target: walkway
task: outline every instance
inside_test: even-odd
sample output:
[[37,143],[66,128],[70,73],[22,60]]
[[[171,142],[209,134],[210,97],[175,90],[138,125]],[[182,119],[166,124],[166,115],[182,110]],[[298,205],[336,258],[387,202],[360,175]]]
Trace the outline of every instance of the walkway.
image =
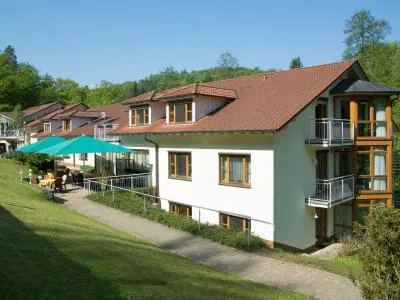
[[334,274],[297,264],[284,262],[279,260],[254,254],[244,252],[177,230],[162,225],[85,199],[86,191],[80,189],[64,194],[57,194],[57,196],[66,200],[65,206],[87,216],[126,232],[139,238],[200,263],[214,267],[220,271],[232,273],[251,280],[269,285],[291,290],[316,297],[318,299],[349,299],[353,300],[361,299],[359,291],[349,279]]

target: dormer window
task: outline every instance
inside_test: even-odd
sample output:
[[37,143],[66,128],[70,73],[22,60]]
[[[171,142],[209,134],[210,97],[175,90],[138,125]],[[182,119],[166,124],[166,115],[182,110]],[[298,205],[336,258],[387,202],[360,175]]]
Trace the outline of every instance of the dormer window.
[[51,131],[51,123],[44,123],[44,133],[50,133]]
[[140,107],[132,108],[131,112],[132,112],[131,126],[140,126],[149,125],[149,106],[142,106]]
[[71,131],[71,120],[63,120],[63,130],[66,131]]
[[169,123],[171,124],[184,123],[192,123],[192,102],[191,100],[189,101],[184,101],[170,102],[168,103],[169,107]]

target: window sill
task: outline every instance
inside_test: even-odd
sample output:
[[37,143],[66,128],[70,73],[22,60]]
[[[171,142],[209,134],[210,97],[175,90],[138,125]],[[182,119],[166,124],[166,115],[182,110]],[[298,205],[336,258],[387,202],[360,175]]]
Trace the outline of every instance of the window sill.
[[190,177],[176,177],[170,176],[167,178],[175,180],[189,181],[192,181],[192,178]]
[[248,185],[241,184],[227,183],[219,182],[219,185],[226,186],[235,187],[242,188],[251,189],[251,185],[250,184]]
[[377,194],[391,194],[392,192],[388,190],[360,190],[359,189],[358,194],[362,195]]
[[138,125],[133,124],[130,126],[131,128],[140,127],[145,127],[150,125],[150,123],[146,123],[148,124],[136,124]]

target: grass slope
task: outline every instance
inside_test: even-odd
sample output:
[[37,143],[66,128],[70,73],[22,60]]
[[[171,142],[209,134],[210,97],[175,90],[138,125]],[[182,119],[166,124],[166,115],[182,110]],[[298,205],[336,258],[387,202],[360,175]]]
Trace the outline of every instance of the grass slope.
[[17,180],[19,167],[11,161],[0,159],[0,299],[150,299],[306,299],[306,297],[295,293],[284,291],[248,281],[232,275],[218,272],[213,269],[200,265],[151,245],[67,209],[59,205],[43,200],[39,189]]

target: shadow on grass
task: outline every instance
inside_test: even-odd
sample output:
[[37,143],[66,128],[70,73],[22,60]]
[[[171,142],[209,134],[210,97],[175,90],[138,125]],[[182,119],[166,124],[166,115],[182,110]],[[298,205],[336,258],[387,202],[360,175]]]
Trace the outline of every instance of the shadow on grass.
[[122,299],[117,288],[106,281],[95,277],[89,269],[77,263],[62,253],[51,243],[47,239],[36,234],[11,214],[10,212],[0,205],[0,299],[112,299]]

